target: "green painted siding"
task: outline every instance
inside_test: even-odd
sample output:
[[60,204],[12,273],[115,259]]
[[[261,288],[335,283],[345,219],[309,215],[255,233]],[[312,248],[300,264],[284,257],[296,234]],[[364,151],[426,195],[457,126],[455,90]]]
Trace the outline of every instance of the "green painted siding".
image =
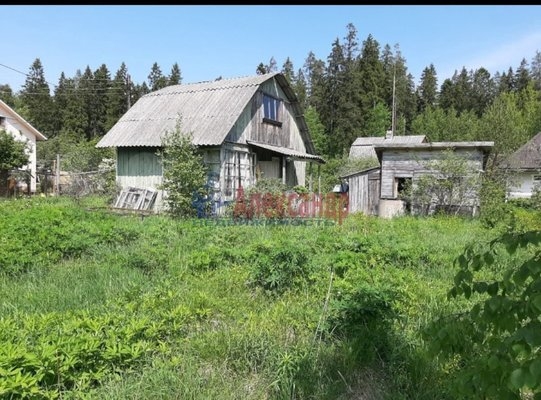
[[117,156],[117,176],[158,176],[162,175],[162,168],[159,157],[156,154],[159,148],[145,147],[139,148],[119,148]]

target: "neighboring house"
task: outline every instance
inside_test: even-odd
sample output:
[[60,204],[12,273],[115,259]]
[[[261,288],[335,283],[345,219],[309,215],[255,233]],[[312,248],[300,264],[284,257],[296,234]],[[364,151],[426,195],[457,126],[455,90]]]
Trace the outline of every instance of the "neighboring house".
[[541,188],[541,131],[501,163],[500,167],[508,172],[509,177],[508,182],[508,198],[527,198],[531,197],[535,187],[538,186]]
[[45,141],[47,138],[4,102],[0,100],[0,129],[4,130],[11,134],[15,139],[27,143],[27,151],[29,158],[29,164],[21,169],[28,172],[28,177],[29,187],[23,182],[18,182],[18,184],[24,185],[23,190],[32,194],[36,192],[36,141]]
[[[162,137],[166,132],[174,130],[180,118],[180,131],[193,134],[193,144],[198,146],[211,173],[211,178],[215,186],[214,200],[221,204],[234,200],[239,187],[248,188],[262,178],[277,178],[290,187],[305,184],[312,170],[306,164],[325,162],[316,153],[298,101],[286,78],[280,72],[261,75],[170,86],[143,96],[130,108],[98,143],[97,147],[115,147],[117,152],[117,182],[123,188],[135,187],[157,190],[162,182],[162,168],[157,152],[161,146]],[[156,202],[156,210],[161,207],[163,193],[159,192]]]
[[[428,163],[444,159],[447,150],[451,149],[468,160],[469,170],[476,174],[484,171],[489,153],[493,146],[493,142],[435,142],[431,143],[424,141],[420,142],[399,143],[388,141],[373,145],[380,167],[358,172],[342,177],[349,181],[349,190],[350,212],[362,212],[368,215],[378,215],[384,217],[390,217],[404,213],[406,209],[406,204],[402,197],[403,190],[410,185],[415,185],[420,177],[425,174],[434,173],[428,168]],[[477,193],[471,191],[470,198],[464,199],[463,207],[474,215],[478,212],[479,202]]]

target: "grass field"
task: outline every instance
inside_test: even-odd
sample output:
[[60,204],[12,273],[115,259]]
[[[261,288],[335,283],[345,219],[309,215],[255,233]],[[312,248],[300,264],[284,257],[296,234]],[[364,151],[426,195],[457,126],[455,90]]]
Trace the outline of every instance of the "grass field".
[[498,232],[483,228],[478,220],[444,217],[379,219],[374,217],[350,216],[339,226],[219,226],[194,220],[173,220],[161,215],[144,217],[111,214],[101,199],[35,198],[0,202],[0,367],[0,398],[81,399],[453,399],[449,380],[455,369],[441,364],[427,352],[422,329],[440,315],[459,311],[468,301],[446,299],[458,267],[453,263],[468,244],[493,238]]

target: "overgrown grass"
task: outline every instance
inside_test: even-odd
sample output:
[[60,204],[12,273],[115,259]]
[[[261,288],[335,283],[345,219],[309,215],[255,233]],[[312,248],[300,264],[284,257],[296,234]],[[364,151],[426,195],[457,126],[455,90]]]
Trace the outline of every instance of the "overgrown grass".
[[[89,203],[47,198],[0,203],[0,256],[1,320],[5,326],[4,339],[14,350],[0,354],[0,397],[144,399],[148,398],[187,399],[452,399],[446,386],[447,373],[426,354],[420,331],[439,314],[460,310],[460,302],[447,302],[446,297],[456,271],[453,262],[468,243],[489,238],[496,232],[485,230],[477,220],[439,217],[423,218],[405,217],[389,220],[353,215],[340,226],[208,226],[156,216],[143,218],[110,214],[96,199]],[[73,343],[68,336],[78,333],[82,339]],[[54,365],[51,372],[45,373],[46,365]],[[84,346],[98,346],[93,353]],[[25,353],[24,362],[16,358]]]

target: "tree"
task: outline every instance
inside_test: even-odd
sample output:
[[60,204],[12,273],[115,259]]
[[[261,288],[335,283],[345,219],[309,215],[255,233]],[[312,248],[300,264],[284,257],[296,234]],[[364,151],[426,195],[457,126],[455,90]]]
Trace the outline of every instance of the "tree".
[[527,61],[523,58],[519,66],[516,71],[514,80],[515,82],[515,87],[517,91],[521,91],[527,88],[531,80],[530,74]]
[[528,127],[525,123],[523,115],[518,106],[517,92],[505,92],[500,94],[486,110],[480,122],[479,140],[491,140],[495,142],[494,147],[491,152],[491,161],[496,164],[499,160],[500,156],[505,156],[515,151],[531,137],[531,133],[527,131]]
[[33,63],[28,74],[20,94],[22,100],[25,107],[23,117],[39,130],[47,136],[51,137],[55,134],[53,126],[53,105],[48,82],[45,80],[44,69],[38,57]]
[[181,71],[179,66],[178,63],[174,63],[172,67],[171,72],[168,79],[168,86],[181,84],[182,80]]
[[282,67],[281,73],[283,74],[290,84],[292,84],[295,80],[296,79],[295,74],[293,63],[290,59],[288,56]]
[[426,215],[436,211],[456,215],[463,211],[465,206],[471,208],[473,213],[478,205],[478,197],[481,186],[481,174],[469,162],[468,157],[455,152],[452,148],[444,151],[441,158],[425,162],[426,171],[414,178],[409,186],[405,188],[403,199],[412,206],[413,213]]
[[448,293],[448,300],[454,300],[462,297],[471,302],[461,312],[436,318],[423,332],[432,354],[437,356],[441,362],[447,362],[454,382],[455,398],[476,399],[539,399],[541,394],[541,337],[539,333],[541,329],[541,230],[521,230],[513,227],[492,240],[470,244],[454,263],[457,269],[454,279],[454,284]]
[[14,96],[13,91],[9,84],[3,84],[5,85],[0,85],[0,100],[4,101],[7,105],[13,108],[15,104],[15,100]]
[[431,107],[435,107],[437,99],[437,77],[436,70],[433,64],[430,64],[430,66],[425,68],[422,73],[419,86],[417,90],[418,104],[418,111],[423,112],[426,108]]
[[327,135],[325,135],[325,130],[324,126],[321,122],[318,114],[315,108],[310,106],[307,109],[305,113],[305,119],[311,135],[315,149],[317,154],[326,156],[329,152],[328,153],[329,146],[328,139],[329,139]]
[[150,89],[150,91],[155,91],[163,88],[167,86],[167,79],[162,73],[161,69],[156,61],[152,66],[150,74],[148,76],[148,86]]
[[109,104],[107,108],[107,118],[105,128],[108,132],[112,127],[128,109],[130,105],[130,86],[128,70],[124,62],[123,62],[117,71],[111,85],[109,97]]
[[29,163],[29,157],[26,151],[27,149],[27,143],[16,140],[12,135],[3,129],[0,129],[0,196],[4,196],[7,194],[8,186],[8,179],[10,171],[17,168],[21,168]]
[[188,217],[195,216],[197,211],[194,205],[194,201],[207,195],[205,192],[205,186],[207,179],[207,171],[197,147],[193,144],[191,133],[182,132],[180,119],[174,130],[167,132],[162,139],[162,147],[159,153],[162,161],[163,175],[163,182],[161,187],[165,192],[165,200],[167,207],[167,212],[175,217]]
[[490,103],[492,102],[495,96],[495,85],[494,81],[491,77],[489,71],[481,67],[474,72],[472,82],[472,107],[477,116],[481,117]]
[[364,130],[370,136],[385,136],[386,131],[390,125],[391,117],[391,111],[382,102],[378,102],[372,109],[368,110],[368,114],[366,120]]

